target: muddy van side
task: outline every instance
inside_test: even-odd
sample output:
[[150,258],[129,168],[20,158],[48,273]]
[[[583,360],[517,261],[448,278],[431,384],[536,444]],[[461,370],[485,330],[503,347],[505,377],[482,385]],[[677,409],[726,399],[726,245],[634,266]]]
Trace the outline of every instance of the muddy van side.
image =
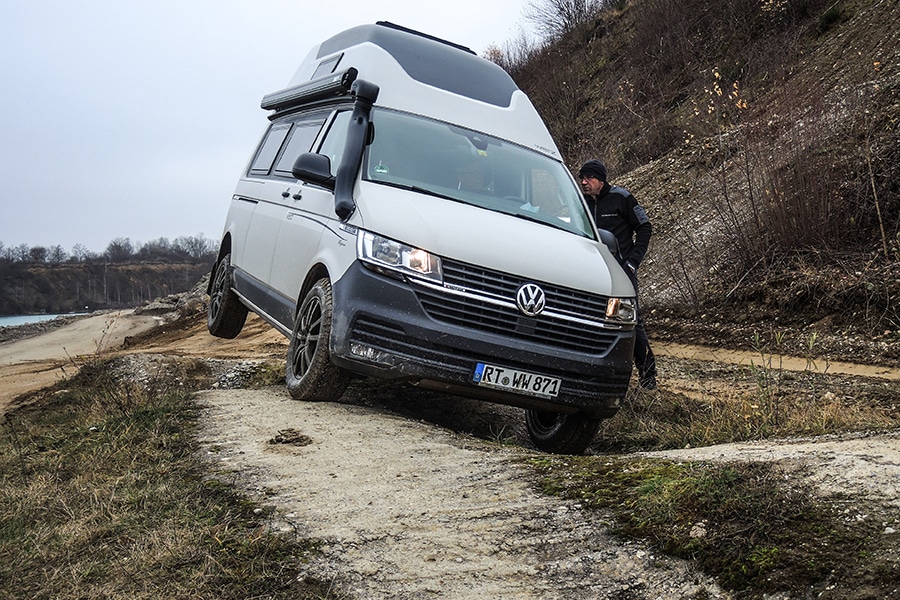
[[356,376],[401,381],[426,388],[525,408],[528,433],[538,449],[560,453],[583,453],[603,420],[615,414],[630,380],[635,327],[634,290],[587,213],[580,191],[533,105],[499,66],[480,58],[468,49],[387,23],[352,28],[313,47],[286,88],[263,96],[270,122],[235,188],[211,279],[208,330],[214,335],[231,339],[240,333],[249,310],[253,311],[290,339],[285,376],[290,395],[299,400],[336,400]]

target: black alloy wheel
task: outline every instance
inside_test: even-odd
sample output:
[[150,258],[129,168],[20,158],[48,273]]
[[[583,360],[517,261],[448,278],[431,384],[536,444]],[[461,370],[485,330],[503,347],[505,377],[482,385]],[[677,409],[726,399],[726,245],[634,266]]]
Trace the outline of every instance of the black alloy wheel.
[[341,397],[349,384],[350,375],[330,361],[329,341],[332,321],[332,288],[328,278],[317,281],[306,295],[297,313],[289,345],[286,365],[285,378],[288,390],[292,398],[299,400],[334,401]]

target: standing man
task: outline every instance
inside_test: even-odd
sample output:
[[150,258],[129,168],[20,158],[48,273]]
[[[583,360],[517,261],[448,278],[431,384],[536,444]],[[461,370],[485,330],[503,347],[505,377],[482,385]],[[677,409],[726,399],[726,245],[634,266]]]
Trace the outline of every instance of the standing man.
[[607,181],[607,169],[604,163],[598,160],[589,160],[581,168],[578,173],[583,192],[598,228],[610,231],[617,239],[620,252],[617,258],[634,285],[636,303],[638,307],[634,361],[638,370],[640,387],[653,391],[657,386],[657,374],[655,358],[650,347],[638,302],[638,268],[647,251],[652,232],[652,225],[645,211],[637,202],[630,192],[620,187],[610,185]]

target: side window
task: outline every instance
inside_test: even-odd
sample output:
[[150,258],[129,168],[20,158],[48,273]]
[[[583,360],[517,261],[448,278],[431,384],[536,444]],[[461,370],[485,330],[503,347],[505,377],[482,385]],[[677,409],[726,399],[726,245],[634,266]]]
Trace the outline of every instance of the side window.
[[351,111],[344,111],[337,114],[334,119],[319,150],[319,153],[328,156],[331,162],[331,171],[332,175],[336,175],[341,160],[343,156],[344,149],[346,142],[347,130],[351,115]]
[[290,128],[290,123],[280,123],[272,126],[265,137],[250,167],[250,175],[268,175],[272,168],[276,156]]
[[309,151],[324,121],[324,117],[313,120],[296,123],[284,150],[279,158],[274,171],[279,175],[292,177],[291,172],[294,163],[301,154]]

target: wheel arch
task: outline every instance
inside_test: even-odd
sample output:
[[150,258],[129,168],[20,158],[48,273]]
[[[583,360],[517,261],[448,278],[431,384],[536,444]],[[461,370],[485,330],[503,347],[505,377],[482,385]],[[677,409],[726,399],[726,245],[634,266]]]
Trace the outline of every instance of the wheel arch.
[[232,243],[231,232],[225,234],[220,244],[217,260],[219,260],[227,254],[231,253]]
[[[219,262],[225,256],[231,253],[232,244],[231,233],[226,233],[221,242],[216,259],[213,265],[211,273],[215,273],[215,270]],[[207,286],[207,294],[212,294],[213,276],[210,276]]]
[[327,278],[331,281],[330,273],[327,267],[322,263],[316,263],[308,272],[300,288],[294,309],[294,319],[304,299],[310,290],[316,282],[323,278]]

